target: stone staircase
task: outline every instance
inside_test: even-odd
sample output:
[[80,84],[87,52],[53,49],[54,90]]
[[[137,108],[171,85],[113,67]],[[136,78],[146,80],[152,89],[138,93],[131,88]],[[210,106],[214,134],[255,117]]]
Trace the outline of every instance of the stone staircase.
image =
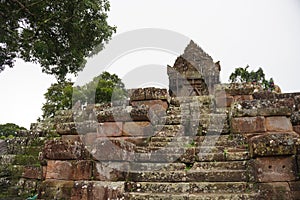
[[[126,198],[131,200],[146,199],[235,199],[254,199],[258,197],[258,190],[252,180],[248,164],[250,158],[246,137],[238,134],[234,135],[229,135],[229,128],[227,115],[219,113],[202,113],[202,118],[198,119],[192,116],[191,103],[181,102],[180,107],[170,106],[165,117],[165,125],[156,125],[157,130],[146,147],[138,147],[136,152],[141,153],[130,166],[125,185]],[[201,108],[201,111],[210,110],[210,104],[207,104]],[[191,123],[187,124],[187,120],[199,123],[191,127]],[[182,120],[180,113],[185,113],[185,120]],[[190,130],[194,127],[200,128],[202,130]]]

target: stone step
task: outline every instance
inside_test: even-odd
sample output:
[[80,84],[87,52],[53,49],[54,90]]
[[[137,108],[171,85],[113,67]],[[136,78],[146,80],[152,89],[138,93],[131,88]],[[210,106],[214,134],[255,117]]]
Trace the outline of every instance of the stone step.
[[134,182],[244,182],[248,180],[248,175],[246,170],[204,170],[198,171],[186,169],[185,171],[132,171],[128,173],[127,180]]
[[248,165],[248,161],[229,161],[225,162],[196,162],[192,165],[191,169],[194,170],[246,170]]
[[177,171],[184,170],[186,169],[186,165],[183,163],[142,163],[132,162],[134,163],[130,163],[130,170],[135,171],[158,171],[156,170],[163,171]]
[[243,145],[247,144],[247,139],[244,135],[240,135],[236,134],[238,135],[216,135],[196,136],[186,136],[166,137],[159,137],[155,136],[151,138],[151,145],[154,146],[156,142],[158,147],[159,146],[164,145],[161,143],[177,143],[175,142],[187,144],[192,142],[193,140],[195,144],[195,146],[205,144],[205,146],[215,145],[220,146],[234,146]]
[[146,193],[128,193],[126,199],[131,200],[236,200],[255,199],[259,199],[259,194],[255,193],[250,193],[230,194],[190,194],[186,193],[176,194],[166,194],[162,193],[158,194]]
[[125,191],[128,192],[151,193],[170,193],[174,194],[179,193],[187,193],[191,194],[204,193],[241,193],[256,189],[253,183],[241,182],[211,182],[189,183],[169,183],[163,182],[165,183],[153,182],[126,182],[125,185]]
[[166,150],[163,148],[155,151],[147,152],[150,149],[146,149],[144,152],[140,153],[136,153],[133,160],[134,162],[159,163],[171,163],[176,161],[186,163],[202,162],[209,161],[241,161],[248,160],[250,159],[249,152],[249,151],[240,150],[230,151],[224,150],[223,152],[201,153],[194,148],[187,148],[186,151],[178,151],[176,152],[174,148],[172,153],[172,148]]

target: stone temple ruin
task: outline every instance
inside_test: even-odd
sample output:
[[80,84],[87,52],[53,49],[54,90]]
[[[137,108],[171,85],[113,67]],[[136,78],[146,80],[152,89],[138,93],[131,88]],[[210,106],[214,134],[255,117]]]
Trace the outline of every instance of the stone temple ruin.
[[[96,200],[119,199],[141,200],[148,199],[189,199],[193,200],[210,199],[300,199],[300,93],[289,93],[279,94],[263,91],[256,91],[257,86],[250,84],[219,84],[220,65],[216,63],[195,44],[191,42],[183,55],[176,60],[174,67],[168,67],[170,82],[169,93],[167,89],[145,88],[130,90],[130,101],[114,102],[109,106],[88,106],[85,110],[73,112],[72,110],[58,112],[54,120],[56,130],[47,131],[43,128],[33,127],[30,132],[24,132],[18,137],[7,141],[7,152],[0,155],[1,163],[0,183],[1,199],[24,199],[28,195],[38,194],[38,199],[92,199]],[[92,112],[96,115],[95,119],[88,118]]]
[[192,40],[183,52],[185,53],[177,58],[173,67],[168,66],[169,86],[169,91],[171,96],[195,96],[208,95],[213,93],[214,85],[220,83],[220,66],[218,62],[214,63],[212,58],[207,54],[198,46],[197,46]]

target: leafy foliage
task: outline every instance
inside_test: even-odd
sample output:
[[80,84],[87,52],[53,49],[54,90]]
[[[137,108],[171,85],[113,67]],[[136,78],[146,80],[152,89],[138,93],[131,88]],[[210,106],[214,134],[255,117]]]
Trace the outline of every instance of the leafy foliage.
[[20,130],[26,130],[26,128],[22,127],[21,127],[13,123],[8,123],[4,124],[1,124],[0,127],[0,137],[16,136],[17,132]]
[[115,27],[110,26],[107,22],[107,13],[110,8],[109,0],[54,0],[0,0],[0,71],[4,70],[5,66],[13,67],[15,58],[21,58],[27,61],[40,63],[44,73],[53,74],[60,80],[64,80],[66,73],[75,73],[81,70],[86,56],[95,53],[94,48],[102,47],[103,43],[107,41],[115,31]]
[[270,78],[270,80],[266,80],[265,75],[262,68],[260,68],[256,71],[253,71],[253,69],[250,73],[248,70],[249,66],[244,67],[246,68],[236,68],[234,72],[230,75],[229,80],[231,83],[244,82],[250,83],[259,84],[266,90],[274,90],[275,87],[273,78]]
[[82,104],[89,103],[87,104],[102,103],[107,103],[113,100],[118,100],[123,99],[126,95],[125,85],[117,75],[108,73],[109,72],[103,72],[100,76],[96,77],[90,82],[86,84],[81,87],[73,87],[73,83],[69,81],[66,81],[53,84],[48,88],[47,93],[44,94],[46,101],[42,108],[43,112],[43,118],[50,118],[54,117],[56,111],[60,110],[71,109],[72,107],[72,102],[75,103],[79,102]]

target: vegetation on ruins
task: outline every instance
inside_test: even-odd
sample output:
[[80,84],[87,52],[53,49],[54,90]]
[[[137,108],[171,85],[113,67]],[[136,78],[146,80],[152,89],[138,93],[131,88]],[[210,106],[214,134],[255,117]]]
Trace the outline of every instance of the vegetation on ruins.
[[2,138],[16,136],[17,132],[21,130],[26,130],[26,128],[19,126],[13,123],[7,123],[5,124],[0,124],[0,137]]
[[111,74],[108,72],[103,72],[102,74],[96,77],[90,82],[80,87],[73,87],[73,82],[69,81],[65,81],[57,83],[52,84],[48,89],[46,93],[44,94],[46,101],[42,108],[43,114],[43,118],[50,118],[54,117],[56,111],[60,110],[64,110],[71,109],[73,103],[81,102],[79,104],[107,103],[113,100],[118,100],[123,99],[126,95],[125,85],[121,80],[116,74]]
[[16,58],[20,58],[27,62],[35,62],[41,65],[43,72],[55,75],[57,79],[61,81],[65,79],[65,75],[69,73],[75,74],[81,70],[87,56],[94,53],[95,49],[101,50],[101,46],[110,39],[116,28],[111,26],[107,23],[107,13],[110,8],[109,0],[84,0],[80,1],[70,0],[66,1],[36,0],[1,0],[0,5],[0,72],[6,67],[13,67]]
[[262,68],[260,68],[256,71],[253,71],[253,69],[250,73],[248,70],[249,66],[248,65],[244,68],[240,67],[241,68],[236,68],[234,72],[230,75],[229,80],[232,83],[244,83],[242,82],[257,84],[262,86],[265,90],[269,90],[273,91],[275,88],[273,78],[270,78],[270,80],[265,79],[265,75]]

